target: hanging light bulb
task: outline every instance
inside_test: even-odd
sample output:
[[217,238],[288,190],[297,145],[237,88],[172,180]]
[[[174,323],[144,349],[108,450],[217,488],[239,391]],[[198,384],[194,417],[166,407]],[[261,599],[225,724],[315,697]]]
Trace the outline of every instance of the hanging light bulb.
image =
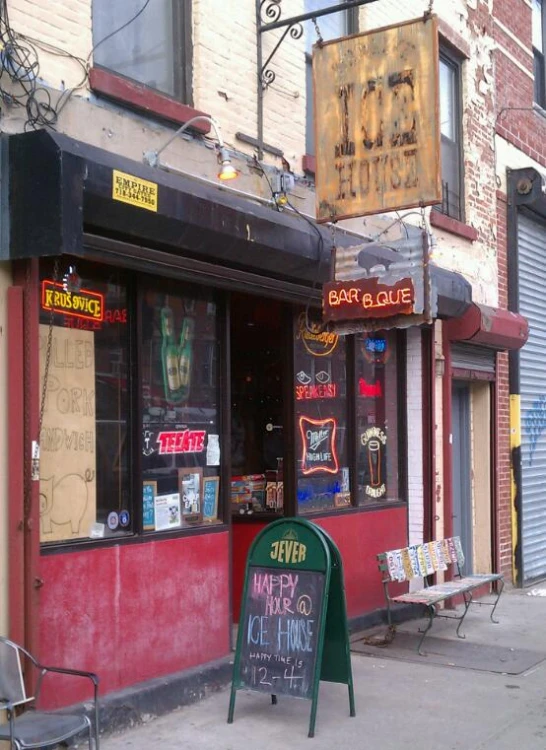
[[225,181],[236,179],[238,176],[237,170],[233,166],[226,148],[222,146],[218,150],[218,161],[221,166],[217,175],[220,180]]
[[75,265],[69,265],[67,270],[63,277],[63,291],[70,293],[79,292],[81,288],[82,281],[80,276],[78,275],[77,270]]

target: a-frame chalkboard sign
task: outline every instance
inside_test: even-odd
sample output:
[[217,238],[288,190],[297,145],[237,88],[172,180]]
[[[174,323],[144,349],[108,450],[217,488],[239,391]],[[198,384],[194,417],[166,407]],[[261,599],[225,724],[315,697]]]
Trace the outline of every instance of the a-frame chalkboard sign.
[[318,526],[303,519],[282,519],[268,525],[254,540],[248,555],[228,716],[228,724],[233,721],[237,689],[248,689],[270,694],[275,705],[279,694],[312,700],[309,730],[309,738],[314,736],[319,685],[320,680],[348,684],[350,715],[355,716],[354,698],[342,563],[339,551],[330,536]]

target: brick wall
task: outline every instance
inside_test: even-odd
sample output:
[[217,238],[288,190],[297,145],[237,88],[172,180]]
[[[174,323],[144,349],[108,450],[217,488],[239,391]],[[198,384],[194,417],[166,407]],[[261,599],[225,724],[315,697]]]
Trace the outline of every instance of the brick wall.
[[[508,256],[507,223],[506,169],[527,166],[539,167],[546,165],[544,145],[546,134],[546,116],[533,104],[533,71],[531,5],[528,0],[494,0],[494,36],[496,47],[494,55],[496,88],[495,115],[497,170],[496,210],[499,287],[499,302],[504,307],[508,306],[507,260]],[[497,522],[499,568],[509,581],[512,576],[512,531],[509,391],[508,354],[502,353],[497,356]]]

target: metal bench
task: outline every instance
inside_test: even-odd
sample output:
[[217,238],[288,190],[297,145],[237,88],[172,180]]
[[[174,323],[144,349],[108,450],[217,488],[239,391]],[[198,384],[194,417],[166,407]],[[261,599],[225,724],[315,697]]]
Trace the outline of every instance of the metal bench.
[[[492,606],[491,620],[497,623],[493,616],[504,586],[504,582],[501,574],[479,574],[463,575],[464,557],[459,536],[384,552],[377,556],[379,569],[383,576],[382,580],[387,606],[388,625],[392,628],[391,603],[420,604],[427,607],[429,619],[417,647],[418,653],[424,655],[421,646],[436,617],[458,620],[457,637],[466,638],[460,631],[464,619],[473,600],[473,592],[485,584],[497,584],[496,600],[492,602],[485,601],[473,602]],[[390,584],[410,581],[422,577],[426,586],[419,590],[392,596],[389,589]],[[438,614],[439,604],[461,594],[464,600],[464,611],[460,614]],[[446,571],[451,567],[456,571],[453,580],[430,585],[429,577],[441,571]]]

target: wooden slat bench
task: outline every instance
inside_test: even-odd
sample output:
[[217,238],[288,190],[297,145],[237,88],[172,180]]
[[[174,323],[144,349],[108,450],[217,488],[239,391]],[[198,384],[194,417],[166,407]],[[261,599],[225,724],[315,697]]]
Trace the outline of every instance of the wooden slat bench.
[[[465,638],[459,631],[472,601],[473,592],[486,584],[497,583],[496,599],[492,602],[481,602],[477,603],[492,606],[491,621],[498,622],[493,616],[505,583],[501,574],[479,574],[463,575],[464,557],[459,536],[384,552],[377,556],[379,568],[382,578],[387,606],[388,624],[392,627],[391,603],[422,604],[428,608],[429,620],[418,644],[418,653],[423,655],[421,648],[424,638],[432,626],[435,616],[458,620],[457,637]],[[407,582],[417,578],[423,578],[425,587],[417,591],[391,596],[388,586],[394,582]],[[464,600],[464,612],[460,615],[438,614],[438,604],[450,599],[461,594]],[[452,566],[456,571],[454,579],[433,585],[428,585],[428,578],[438,572],[447,570]]]

